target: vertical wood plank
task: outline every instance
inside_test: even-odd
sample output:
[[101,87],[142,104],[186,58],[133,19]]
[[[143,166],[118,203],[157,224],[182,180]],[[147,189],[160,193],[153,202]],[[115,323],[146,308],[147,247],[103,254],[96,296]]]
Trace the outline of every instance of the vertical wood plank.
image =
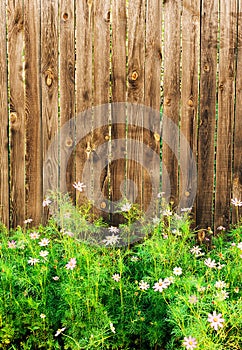
[[[113,142],[112,153],[112,159],[110,165],[110,199],[114,206],[110,208],[112,213],[115,211],[118,201],[121,200],[125,190],[126,164],[126,148],[125,144],[126,130],[126,82],[127,78],[126,67],[126,32],[127,28],[126,7],[126,0],[113,0],[112,5],[112,115],[111,138]],[[111,217],[112,225],[116,225],[121,221],[121,217],[114,213]],[[122,146],[118,149],[114,140],[119,140]],[[120,158],[117,159],[117,151]]]
[[43,182],[44,184],[44,196],[47,190],[58,190],[58,152],[57,148],[59,143],[55,142],[56,146],[50,152],[51,146],[56,139],[58,131],[58,1],[54,0],[43,0],[41,3],[41,66],[42,88],[42,132],[43,144],[44,174]]
[[77,1],[76,4],[76,115],[76,135],[77,139],[76,152],[76,181],[86,182],[86,180],[83,176],[84,166],[86,167],[86,171],[89,175],[88,181],[85,185],[87,186],[84,192],[78,193],[79,205],[84,200],[86,196],[91,200],[93,199],[92,192],[92,188],[88,185],[92,183],[92,165],[91,152],[92,130],[92,112],[91,108],[93,103],[93,78],[92,55],[93,50],[92,46],[93,26],[93,1]]
[[145,62],[144,101],[148,109],[144,108],[144,123],[143,121],[144,144],[148,146],[144,156],[144,163],[146,170],[144,173],[144,190],[143,207],[146,212],[149,206],[149,214],[155,214],[157,195],[159,191],[160,183],[160,104],[161,62],[161,32],[162,28],[161,24],[162,20],[162,15],[161,0],[147,0],[146,7],[146,36],[145,40],[146,44]]
[[9,173],[8,150],[8,144],[9,140],[8,129],[8,99],[7,66],[7,42],[6,19],[6,2],[0,2],[0,18],[2,19],[0,23],[0,40],[1,44],[0,59],[0,87],[1,85],[0,94],[0,126],[1,124],[0,133],[0,221],[8,227],[9,227]]
[[216,110],[216,83],[217,61],[217,44],[218,22],[218,0],[211,1],[207,0],[202,2],[201,36],[200,79],[200,117],[198,135],[198,180],[197,203],[197,211],[196,215],[197,219],[197,225],[212,226],[213,220],[213,198],[214,176],[214,150],[215,152],[214,142]]
[[41,222],[42,212],[42,202],[43,198],[42,187],[42,151],[41,128],[41,115],[40,78],[40,0],[26,0],[24,6],[24,22],[25,56],[25,81],[26,85],[25,90],[25,110],[26,132],[26,154],[25,158],[26,174],[26,216],[33,219],[33,224],[37,225]]
[[[94,2],[94,56],[93,60],[94,64],[94,107],[95,105],[93,120],[93,146],[96,151],[93,155],[93,172],[94,176],[93,181],[93,190],[95,207],[98,213],[103,210],[102,217],[108,217],[109,207],[107,200],[109,199],[109,169],[108,165],[109,147],[109,128],[110,118],[108,105],[110,96],[110,0],[100,0]],[[102,107],[95,108],[102,105]],[[102,126],[100,127],[100,122]]]
[[[181,12],[181,1],[169,0],[164,3],[164,52],[164,100],[162,126],[163,133],[162,138],[163,142],[162,151],[162,191],[164,191],[167,200],[177,205],[178,199],[178,157],[179,135],[178,122],[179,124],[180,84],[180,34]],[[170,190],[170,198],[168,198],[169,192]]]
[[[75,138],[75,33],[74,20],[75,13],[74,4],[74,0],[61,0],[60,7],[60,191],[68,185],[69,192],[71,192],[74,196],[74,189],[72,185],[75,180],[75,156],[69,157],[70,150],[74,148]],[[68,124],[68,128],[62,127]]]
[[127,198],[131,203],[138,202],[143,210],[143,168],[142,170],[143,157],[141,148],[143,144],[143,114],[144,108],[141,106],[144,105],[144,73],[145,51],[145,0],[135,0],[129,3],[128,14],[128,96],[127,98],[128,102],[127,115],[128,129],[127,136],[128,140],[127,149]]
[[220,3],[220,41],[219,64],[218,100],[218,125],[217,136],[216,159],[216,181],[215,204],[215,211],[214,224],[215,228],[221,225],[227,227],[230,225],[230,204],[232,192],[232,162],[233,142],[234,120],[234,109],[235,83],[234,79],[235,75],[235,57],[237,10],[236,1],[228,0]]
[[[181,91],[181,117],[180,130],[181,134],[180,139],[180,171],[179,184],[180,208],[189,208],[195,205],[194,201],[196,194],[197,187],[196,184],[196,164],[197,142],[198,99],[198,80],[199,48],[200,14],[200,0],[183,0],[182,23],[182,68]],[[196,211],[194,207],[194,212]]]
[[22,0],[12,1],[14,0],[8,0],[8,46],[9,68],[10,103],[10,136],[11,140],[10,161],[11,185],[10,184],[11,198],[11,224],[14,228],[18,225],[23,225],[23,221],[25,220],[25,129],[24,96],[24,81],[23,56],[24,40],[23,21],[24,21]]
[[[241,119],[242,113],[242,77],[241,73],[242,69],[242,0],[238,0],[237,26],[237,31],[238,35],[237,42],[237,56],[236,79],[236,101],[234,133],[234,163],[233,186],[233,192],[232,197],[237,199],[242,200],[242,154],[241,150],[242,146],[242,117]],[[233,211],[233,221],[235,224],[237,219],[235,211]]]

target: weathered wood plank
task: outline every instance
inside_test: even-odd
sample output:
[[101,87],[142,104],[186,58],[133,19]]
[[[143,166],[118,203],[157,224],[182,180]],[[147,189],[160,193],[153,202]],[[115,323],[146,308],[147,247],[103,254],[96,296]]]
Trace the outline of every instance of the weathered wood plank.
[[39,0],[26,0],[24,4],[24,28],[25,50],[25,104],[26,138],[26,154],[25,158],[26,176],[26,216],[33,219],[33,224],[37,225],[41,222],[42,212],[42,203],[43,199],[42,186],[42,151],[41,128],[41,109],[40,86],[40,4]]
[[[108,218],[109,206],[107,201],[109,198],[109,168],[108,164],[109,148],[109,130],[110,114],[108,105],[110,96],[110,14],[110,0],[94,1],[94,55],[93,59],[94,65],[94,102],[93,131],[93,146],[96,150],[93,156],[93,175],[94,173],[93,183],[94,204],[98,215],[103,209],[102,216]],[[96,107],[102,105],[102,107]]]
[[201,34],[200,83],[200,119],[198,133],[198,180],[197,203],[197,211],[196,215],[197,219],[197,225],[208,226],[212,226],[213,220],[213,199],[214,177],[214,153],[215,149],[214,144],[216,109],[216,83],[217,61],[217,44],[218,22],[218,0],[206,1],[202,2],[201,17],[202,15],[201,28]]
[[169,0],[164,2],[164,53],[164,89],[163,124],[163,133],[162,138],[163,142],[162,151],[162,189],[165,193],[165,196],[168,201],[173,202],[175,206],[178,204],[178,157],[179,135],[179,124],[180,84],[180,34],[181,12],[181,1]]
[[200,11],[200,0],[183,0],[182,23],[182,68],[181,91],[181,97],[180,148],[180,171],[179,184],[180,208],[189,208],[193,206],[193,211],[196,212],[195,205],[195,199],[197,187],[196,166],[197,140],[198,103],[198,73],[199,55]]
[[[75,29],[74,24],[75,18],[74,0],[61,0],[60,7],[60,191],[67,188],[74,198],[74,188],[72,185],[75,180],[75,156],[70,157],[70,150],[74,148],[75,138]],[[69,128],[62,127],[67,124]]]
[[143,210],[149,215],[156,214],[156,208],[157,196],[160,186],[160,104],[161,64],[161,32],[162,28],[161,24],[162,20],[162,9],[160,0],[148,0],[146,6],[146,36],[145,40],[146,44],[145,61],[144,92],[144,102],[148,109],[144,108],[143,133],[143,141],[146,146],[144,153],[144,166],[146,170],[144,173]]
[[216,180],[215,203],[214,226],[216,228],[221,225],[227,227],[230,225],[230,213],[232,190],[232,159],[233,145],[234,111],[235,85],[235,54],[237,22],[237,6],[235,1],[231,0],[228,0],[220,3],[220,41],[219,64],[218,98],[218,126],[217,135],[216,158]]
[[9,140],[8,135],[8,97],[7,66],[7,48],[6,25],[6,2],[0,2],[0,15],[1,19],[0,26],[0,40],[1,44],[0,59],[0,87],[1,85],[0,94],[0,126],[1,124],[0,133],[0,221],[9,227],[9,173],[8,150],[8,144]]
[[[112,3],[112,103],[112,122],[111,131],[112,147],[110,169],[110,199],[112,203],[111,213],[115,211],[118,202],[125,193],[126,161],[126,148],[125,144],[126,130],[126,83],[127,79],[126,64],[126,32],[127,28],[126,7],[126,0],[114,0]],[[117,225],[121,220],[121,216],[113,214],[111,218],[112,225]],[[121,147],[116,147],[116,142],[121,142]]]
[[[81,204],[87,195],[88,199],[93,200],[92,185],[92,159],[91,155],[92,127],[92,111],[91,109],[93,101],[93,73],[92,60],[93,50],[92,46],[93,26],[93,1],[77,1],[76,4],[76,111],[77,115],[76,124],[76,135],[77,139],[76,152],[76,180],[78,181],[85,182],[86,188],[83,193],[78,193],[78,203]],[[87,176],[83,174],[85,165]]]
[[142,167],[143,159],[143,152],[142,148],[143,144],[143,114],[144,108],[141,106],[144,105],[144,74],[145,52],[145,1],[141,0],[135,0],[129,3],[128,14],[128,99],[127,117],[128,129],[127,136],[128,140],[127,147],[127,199],[132,203],[136,202],[140,204],[142,210],[143,208],[143,171]]
[[[232,197],[242,200],[242,151],[241,153],[242,145],[242,117],[241,119],[242,113],[242,77],[241,73],[242,69],[242,0],[238,0],[237,27],[238,38],[237,45],[237,58],[236,81],[236,97],[235,114],[234,137],[234,164],[233,187],[233,192]],[[237,218],[235,208],[233,211],[233,222],[236,223]],[[241,215],[241,208],[240,213]]]
[[[58,126],[58,2],[54,0],[43,0],[41,3],[41,67],[42,89],[42,129],[43,149],[44,171],[43,179],[44,187],[44,196],[47,190],[58,190],[58,144],[57,140]],[[55,147],[51,148],[52,143],[55,143]]]
[[24,41],[23,20],[24,22],[22,1],[20,0],[15,1],[9,0],[8,3],[8,47],[9,69],[10,104],[10,137],[11,141],[10,158],[10,163],[11,183],[10,187],[11,205],[11,226],[23,225],[23,221],[25,220],[25,128],[24,95],[24,78],[23,55]]

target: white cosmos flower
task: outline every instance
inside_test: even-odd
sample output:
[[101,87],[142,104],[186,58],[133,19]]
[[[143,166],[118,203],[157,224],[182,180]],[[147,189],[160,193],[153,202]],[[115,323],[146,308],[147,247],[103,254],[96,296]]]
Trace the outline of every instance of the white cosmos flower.
[[112,234],[111,236],[106,236],[104,240],[102,241],[104,242],[106,246],[110,245],[112,246],[118,243],[119,239],[122,239],[118,236],[120,235],[116,235]]

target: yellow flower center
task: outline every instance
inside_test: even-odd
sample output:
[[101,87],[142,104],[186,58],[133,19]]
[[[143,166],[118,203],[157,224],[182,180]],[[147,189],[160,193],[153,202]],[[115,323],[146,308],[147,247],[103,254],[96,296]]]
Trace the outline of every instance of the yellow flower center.
[[218,322],[218,318],[216,317],[214,317],[213,321],[216,322]]

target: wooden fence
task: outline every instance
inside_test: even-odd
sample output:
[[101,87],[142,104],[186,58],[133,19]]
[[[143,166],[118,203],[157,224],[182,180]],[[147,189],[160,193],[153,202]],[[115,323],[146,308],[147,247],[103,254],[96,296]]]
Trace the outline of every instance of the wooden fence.
[[[227,226],[231,221],[231,197],[242,199],[242,95],[242,0],[19,0],[0,1],[0,125],[0,220],[11,226],[22,225],[25,218],[32,218],[35,226],[43,219],[43,200],[46,188],[55,189],[67,182],[67,190],[74,196],[73,181],[82,181],[82,174],[88,167],[92,186],[81,193],[82,199],[88,194],[93,199],[97,211],[108,217],[108,211],[100,211],[121,197],[120,185],[127,183],[123,187],[127,198],[138,201],[146,211],[151,200],[152,176],[159,182],[161,171],[156,158],[162,153],[162,163],[161,179],[162,189],[169,187],[169,198],[177,205],[182,200],[182,206],[192,205],[197,226]],[[111,140],[134,140],[135,144],[126,142],[120,149],[120,159],[112,159],[113,150]],[[148,166],[142,166],[140,155],[146,157],[142,145],[149,149]],[[188,161],[192,154],[195,160],[197,172],[192,171]],[[144,107],[137,114],[137,106],[148,106],[155,112],[151,117]],[[191,192],[196,188],[196,198],[191,204]],[[162,122],[162,135],[159,128],[163,115],[167,120]],[[184,145],[182,134],[189,146],[189,152]],[[50,152],[53,143],[58,151]],[[63,127],[67,122],[69,126],[63,133]],[[78,139],[79,132],[86,137]],[[135,188],[129,185],[132,181],[136,184]],[[105,195],[99,202],[100,193]],[[169,120],[174,127],[169,126]]]

